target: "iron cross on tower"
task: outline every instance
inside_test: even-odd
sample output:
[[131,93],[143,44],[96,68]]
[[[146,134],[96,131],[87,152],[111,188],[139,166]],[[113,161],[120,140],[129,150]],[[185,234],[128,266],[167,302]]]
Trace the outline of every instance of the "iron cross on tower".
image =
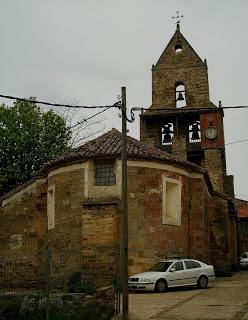
[[176,11],[176,16],[172,16],[172,19],[176,19],[177,29],[178,30],[180,30],[180,21],[181,23],[180,18],[182,18],[185,16],[181,15],[180,17],[179,12],[180,11]]

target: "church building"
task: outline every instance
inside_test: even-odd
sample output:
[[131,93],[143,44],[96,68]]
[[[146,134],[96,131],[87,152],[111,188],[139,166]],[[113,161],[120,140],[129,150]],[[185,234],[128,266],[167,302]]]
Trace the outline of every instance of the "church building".
[[[226,165],[223,121],[224,113],[220,103],[217,107],[209,100],[208,69],[206,59],[203,62],[182,34],[178,22],[176,31],[156,64],[152,66],[152,106],[140,114],[140,141],[131,137],[127,138],[128,169],[129,267],[129,275],[143,271],[159,260],[168,257],[186,257],[195,258],[214,265],[217,274],[228,274],[238,266],[237,223],[233,187],[233,177],[226,174]],[[94,282],[96,286],[112,284],[119,268],[120,226],[121,206],[121,134],[115,128],[99,137],[44,165],[32,180],[1,197],[0,253],[6,257],[27,254],[32,251],[39,256],[48,240],[52,250],[57,255],[56,264],[63,264],[63,255],[75,252],[80,258],[80,263],[72,263],[63,270],[63,275],[68,278],[72,272],[81,271],[84,277]],[[36,272],[32,272],[32,262],[29,271],[23,274],[10,272],[9,277],[17,282],[31,276],[39,281],[39,268],[36,264]],[[4,261],[1,269],[7,271]]]

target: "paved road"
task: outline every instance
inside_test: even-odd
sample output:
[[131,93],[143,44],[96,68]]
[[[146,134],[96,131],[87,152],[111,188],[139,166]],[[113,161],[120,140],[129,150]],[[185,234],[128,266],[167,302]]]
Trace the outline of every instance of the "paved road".
[[226,319],[239,320],[248,320],[248,271],[241,271],[228,278],[218,278],[207,290],[202,290],[191,288],[178,289],[176,290],[172,289],[165,293],[160,294],[152,293],[131,293],[129,296],[130,306],[129,304],[130,320],[153,319],[160,320],[164,319],[169,320],[193,320],[211,320],[215,319],[222,320]]

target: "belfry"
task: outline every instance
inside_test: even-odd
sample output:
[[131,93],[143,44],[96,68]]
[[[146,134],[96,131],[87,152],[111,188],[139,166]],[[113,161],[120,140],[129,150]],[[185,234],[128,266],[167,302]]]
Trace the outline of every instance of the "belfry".
[[182,160],[186,160],[205,168],[208,170],[214,189],[228,194],[233,197],[233,177],[226,175],[225,147],[224,140],[223,119],[224,115],[221,103],[217,106],[210,101],[209,90],[207,61],[201,59],[180,31],[180,22],[178,19],[176,30],[168,44],[155,65],[152,66],[152,104],[148,110],[140,115],[140,138],[142,142],[152,145],[169,153]]

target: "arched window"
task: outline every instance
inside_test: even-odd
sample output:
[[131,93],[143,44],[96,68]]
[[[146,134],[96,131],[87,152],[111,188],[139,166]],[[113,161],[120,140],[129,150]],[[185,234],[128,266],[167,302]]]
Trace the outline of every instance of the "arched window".
[[176,108],[180,108],[186,106],[186,102],[185,87],[183,83],[181,82],[177,82],[175,88],[175,94],[176,104]]

